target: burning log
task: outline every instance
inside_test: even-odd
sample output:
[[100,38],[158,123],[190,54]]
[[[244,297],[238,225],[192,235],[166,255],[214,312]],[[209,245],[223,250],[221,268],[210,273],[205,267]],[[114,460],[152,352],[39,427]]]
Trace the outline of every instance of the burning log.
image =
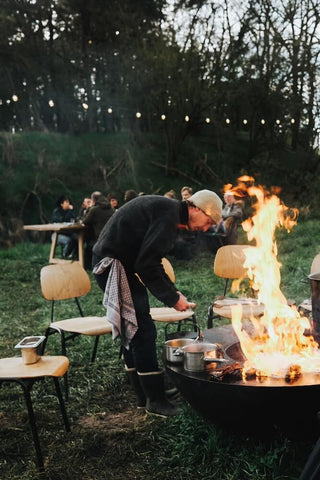
[[288,383],[292,383],[298,379],[302,375],[301,366],[299,365],[291,365],[288,369],[285,376],[285,381]]
[[237,362],[234,363],[223,367],[222,367],[214,371],[209,375],[211,375],[211,379],[212,381],[221,382],[231,380],[235,381],[236,380],[242,380],[242,373],[243,369],[241,365]]

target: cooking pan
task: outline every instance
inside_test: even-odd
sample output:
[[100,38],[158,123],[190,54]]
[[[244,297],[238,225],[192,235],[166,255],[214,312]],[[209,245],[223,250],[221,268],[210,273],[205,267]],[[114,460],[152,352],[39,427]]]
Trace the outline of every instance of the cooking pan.
[[184,338],[174,338],[176,339],[167,340],[165,343],[165,352],[166,360],[171,363],[178,364],[182,364],[183,362],[183,353],[182,348],[189,345],[196,343],[196,339]]
[[219,344],[201,342],[197,342],[183,347],[181,349],[183,353],[183,361],[185,370],[191,372],[199,372],[204,371],[208,363],[221,363],[226,364],[230,362],[230,358],[226,358],[225,353],[221,345]]

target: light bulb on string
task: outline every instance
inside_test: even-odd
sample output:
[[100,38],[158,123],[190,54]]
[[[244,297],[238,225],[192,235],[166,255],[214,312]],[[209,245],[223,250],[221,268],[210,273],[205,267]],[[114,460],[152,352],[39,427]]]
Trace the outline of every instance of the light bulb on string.
[[225,122],[227,122],[225,123],[229,125],[231,122],[229,118],[226,118]]
[[139,119],[140,119],[142,115],[141,114],[139,111],[136,113],[136,118]]
[[88,110],[89,107],[87,103],[82,103],[82,107],[86,110]]
[[209,117],[206,117],[205,121],[208,125],[209,124],[211,120],[210,119]]
[[264,119],[261,119],[261,123],[260,121],[261,125],[265,125],[265,123],[266,123]]
[[248,122],[247,119],[243,119],[243,124],[246,125],[247,125]]
[[185,122],[187,122],[187,124],[190,120],[189,116],[187,114],[185,117]]
[[162,121],[166,120],[166,115],[164,114],[161,115],[161,120],[164,120]]
[[18,100],[19,100],[17,95],[15,94],[13,94],[12,97],[13,102],[18,102]]
[[51,98],[51,101],[50,99],[48,103],[51,108],[55,106],[53,105],[55,105],[53,100]]
[[111,107],[109,107],[107,111],[109,113],[107,114],[112,114],[113,111]]

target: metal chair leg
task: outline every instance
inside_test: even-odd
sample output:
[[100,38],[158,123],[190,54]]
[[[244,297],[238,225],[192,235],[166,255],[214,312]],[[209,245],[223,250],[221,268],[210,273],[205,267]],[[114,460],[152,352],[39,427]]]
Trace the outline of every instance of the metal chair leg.
[[213,305],[210,305],[208,311],[207,327],[208,329],[213,327]]
[[91,358],[91,362],[94,362],[95,360],[98,346],[99,340],[99,338],[101,337],[97,336],[95,338],[93,350]]
[[30,424],[34,442],[36,453],[36,462],[37,466],[40,471],[44,471],[44,467],[43,460],[38,432],[35,420],[34,412],[31,399],[30,392],[31,387],[24,382],[20,380],[18,382],[22,386],[27,406]]
[[56,391],[60,406],[60,408],[64,423],[66,431],[69,432],[70,432],[70,426],[63,398],[60,387],[59,380],[57,377],[53,377],[53,378],[55,385]]

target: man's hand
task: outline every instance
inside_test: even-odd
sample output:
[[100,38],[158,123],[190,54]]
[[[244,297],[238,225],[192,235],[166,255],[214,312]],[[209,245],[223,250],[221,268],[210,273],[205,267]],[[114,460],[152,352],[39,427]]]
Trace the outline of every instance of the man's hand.
[[192,303],[188,302],[188,301],[184,295],[179,292],[178,291],[179,296],[179,300],[178,301],[174,307],[177,311],[184,311],[190,308],[194,308],[196,304]]

